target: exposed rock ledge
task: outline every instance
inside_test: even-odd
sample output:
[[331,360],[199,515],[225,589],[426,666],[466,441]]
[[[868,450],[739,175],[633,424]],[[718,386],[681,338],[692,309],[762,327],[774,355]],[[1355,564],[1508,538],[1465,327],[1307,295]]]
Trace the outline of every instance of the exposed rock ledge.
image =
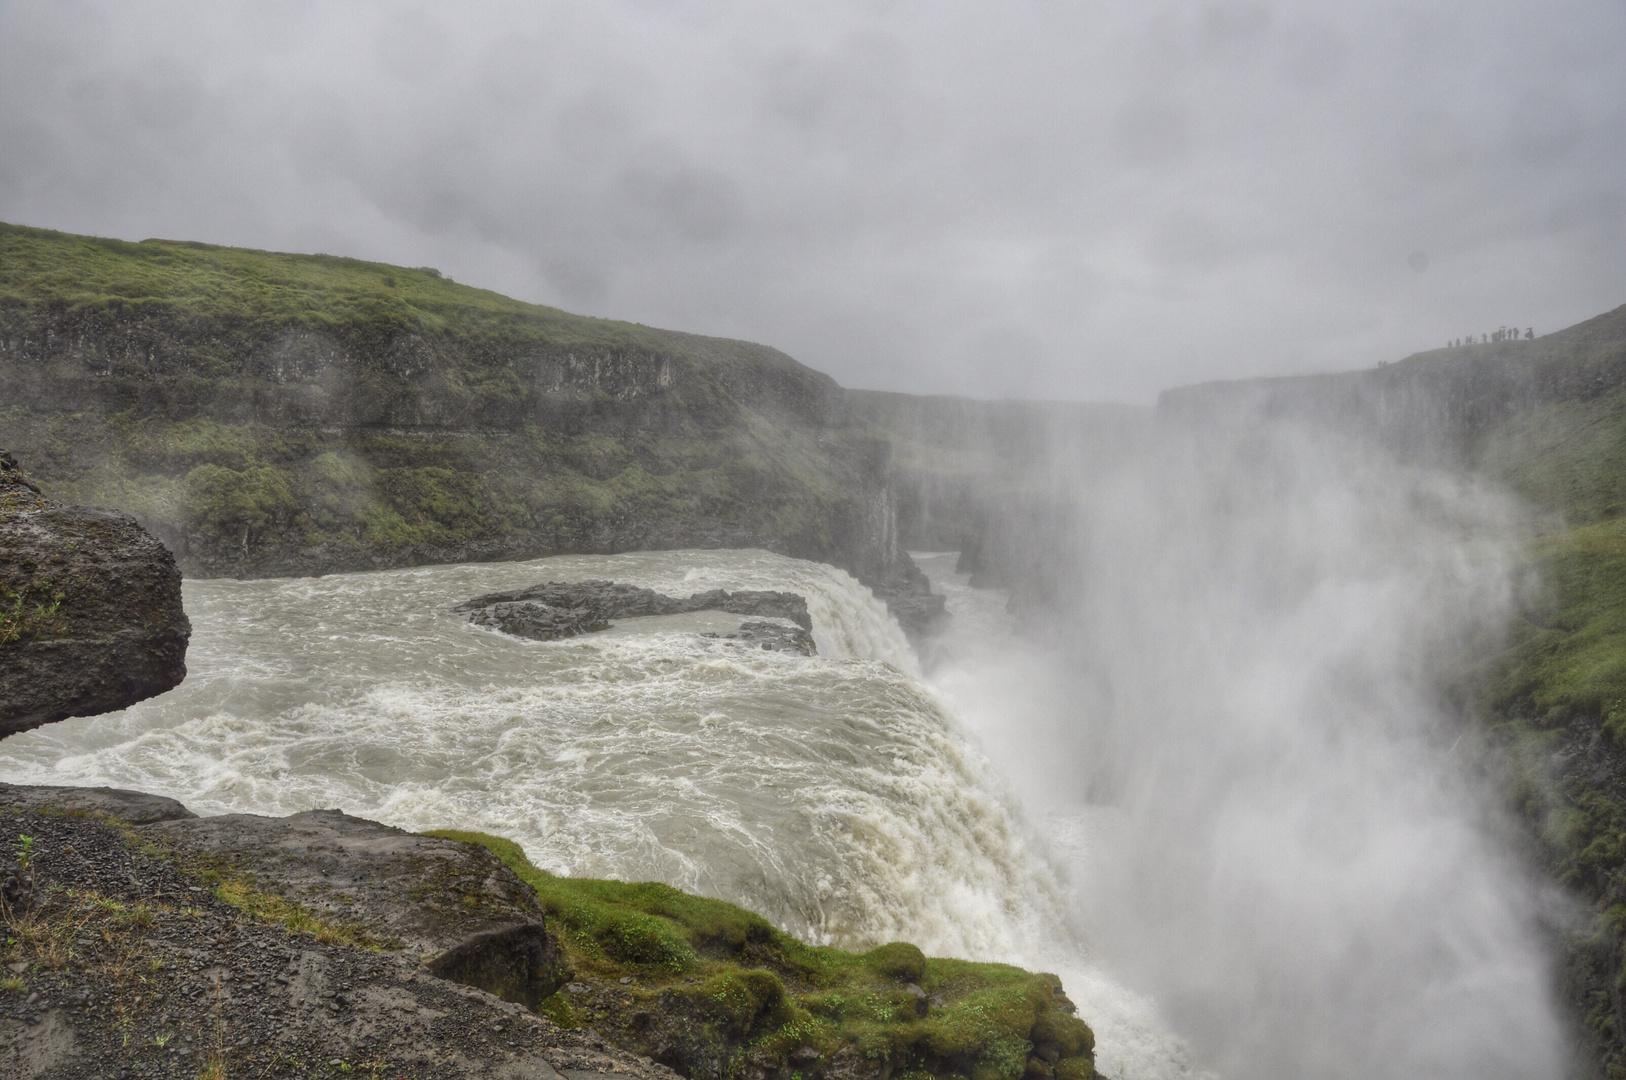
[[69,717],[91,715],[119,709],[173,688],[184,676],[190,625],[181,605],[181,579],[171,552],[126,513],[95,508],[59,505],[41,496],[10,455],[0,450],[0,738]]
[[812,655],[816,652],[811,636],[811,620],[804,597],[792,593],[743,590],[732,593],[717,589],[678,599],[644,588],[601,579],[570,583],[550,582],[516,590],[487,594],[459,604],[454,610],[467,613],[470,623],[529,639],[549,641],[607,629],[614,618],[679,614],[712,610],[767,619],[787,619],[794,627],[761,621],[745,622],[735,634],[721,635],[772,650]]
[[274,1080],[348,1074],[393,1080],[459,1077],[506,1080],[820,1080],[1093,1080],[1093,1036],[1053,975],[925,955],[912,945],[894,942],[860,954],[809,947],[743,909],[655,884],[559,878],[537,869],[510,840],[470,833],[412,834],[326,809],[279,819],[245,815],[198,819],[172,799],[108,790],[0,786],[0,1076],[41,1079],[253,1077]]
[[0,948],[0,1076],[37,1078],[250,1076],[272,1078],[348,1073],[389,1078],[469,1077],[496,1080],[677,1080],[672,1070],[614,1048],[590,1032],[564,1030],[527,1009],[569,979],[534,892],[484,848],[417,835],[329,810],[276,819],[245,815],[199,819],[171,799],[107,789],[0,787],[0,850],[28,855],[7,861],[4,912],[9,941]]

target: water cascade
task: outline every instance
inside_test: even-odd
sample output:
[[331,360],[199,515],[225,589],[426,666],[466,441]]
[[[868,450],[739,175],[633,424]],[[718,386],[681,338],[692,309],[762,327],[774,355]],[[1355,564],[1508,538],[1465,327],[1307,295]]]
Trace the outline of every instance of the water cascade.
[[[705,551],[552,558],[525,563],[444,566],[307,579],[187,581],[185,602],[195,628],[187,680],[176,691],[123,712],[62,723],[5,741],[0,777],[19,783],[110,785],[173,795],[198,812],[284,814],[326,806],[411,829],[462,826],[516,839],[537,864],[559,873],[666,882],[751,907],[807,940],[855,948],[908,939],[932,953],[1005,961],[1058,972],[1100,1037],[1100,1061],[1114,1076],[1182,1076],[1181,1051],[1145,1000],[1120,988],[1092,964],[1056,880],[1001,778],[920,674],[913,651],[879,602],[844,572],[759,551]],[[712,588],[789,590],[807,598],[820,655],[811,658],[744,648],[702,634],[735,628],[741,618],[714,612],[621,620],[611,631],[555,642],[522,641],[471,626],[449,609],[463,598],[540,580],[619,580],[679,596]]]

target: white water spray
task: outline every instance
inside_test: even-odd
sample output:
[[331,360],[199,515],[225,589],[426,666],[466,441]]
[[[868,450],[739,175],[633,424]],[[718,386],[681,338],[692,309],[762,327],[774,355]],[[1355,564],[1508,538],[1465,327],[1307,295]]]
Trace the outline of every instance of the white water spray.
[[1494,493],[1446,473],[1401,465],[1377,447],[1258,422],[1223,431],[1162,430],[1157,448],[1120,469],[1078,471],[1069,482],[1082,522],[1066,549],[1050,555],[1077,569],[1075,594],[1051,598],[1062,614],[1028,650],[994,653],[965,646],[934,677],[1047,832],[1100,959],[1161,1005],[1204,1062],[1238,1078],[1559,1076],[1565,1063],[1533,883],[1500,843],[1493,798],[1472,775],[1459,740],[1471,733],[1440,698],[1441,676],[1492,641],[1511,611],[1517,508]]

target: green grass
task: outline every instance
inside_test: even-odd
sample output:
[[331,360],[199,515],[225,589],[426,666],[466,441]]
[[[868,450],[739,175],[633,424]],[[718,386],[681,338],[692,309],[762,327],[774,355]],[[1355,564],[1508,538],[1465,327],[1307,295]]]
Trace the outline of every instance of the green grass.
[[322,254],[290,254],[152,239],[138,243],[75,235],[0,223],[0,307],[48,305],[83,314],[172,315],[190,318],[225,318],[245,323],[342,331],[347,337],[382,332],[401,326],[482,336],[518,337],[566,345],[617,343],[655,349],[661,341],[655,332],[630,324],[575,315],[455,283],[431,268],[411,269]]
[[1537,542],[1531,555],[1548,591],[1543,601],[1524,614],[1491,691],[1492,704],[1501,713],[1517,712],[1542,727],[1556,728],[1574,719],[1592,718],[1615,743],[1626,746],[1626,519],[1615,518],[1567,531]]
[[[1626,1043],[1617,1004],[1626,990],[1626,793],[1626,527],[1626,517],[1609,517],[1538,540],[1531,552],[1532,567],[1545,583],[1544,597],[1517,621],[1507,651],[1489,662],[1478,712],[1489,726],[1509,801],[1537,840],[1537,856],[1553,880],[1571,888],[1594,909],[1592,921],[1563,931],[1563,982],[1582,1023],[1595,1035],[1605,1074],[1611,1080],[1626,1078]],[[1588,503],[1598,487],[1582,483],[1566,490],[1587,492]]]
[[[885,1063],[894,1075],[911,1073],[989,1080],[1050,1077],[1085,1080],[1092,1075],[1093,1034],[1067,1003],[1057,978],[1004,965],[925,957],[915,946],[895,942],[862,954],[806,945],[744,909],[656,884],[557,877],[535,867],[511,840],[449,829],[431,835],[484,845],[535,889],[578,977],[623,1001],[609,1010],[585,1009],[566,991],[545,1003],[544,1010],[563,1022],[591,1026],[630,1050],[649,1053],[676,1028],[693,1040],[692,1059],[721,1058],[727,1076],[785,1067],[800,1050],[810,1071],[850,1057]],[[911,982],[936,999],[923,1016]],[[640,1014],[667,1018],[639,1023]],[[1035,1056],[1036,1047],[1054,1057]]]
[[12,643],[48,637],[57,632],[62,621],[59,617],[66,594],[50,579],[28,581],[16,589],[0,586],[0,649]]
[[1590,399],[1544,403],[1515,415],[1478,436],[1470,457],[1477,468],[1500,480],[1532,504],[1560,515],[1565,527],[1583,526],[1616,518],[1626,512],[1626,390],[1616,390]]

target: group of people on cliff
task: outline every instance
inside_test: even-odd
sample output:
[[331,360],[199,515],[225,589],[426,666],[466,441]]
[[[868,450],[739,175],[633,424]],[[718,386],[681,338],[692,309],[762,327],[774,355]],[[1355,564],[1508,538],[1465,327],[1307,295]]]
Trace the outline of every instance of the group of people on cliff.
[[[1471,334],[1464,338],[1454,339],[1447,344],[1447,348],[1456,348],[1478,343],[1483,344],[1512,340],[1518,340],[1521,336],[1520,330],[1516,327],[1507,327],[1503,326],[1492,332],[1479,335],[1478,340]],[[1534,336],[1533,328],[1526,328],[1522,334],[1524,340],[1533,340]]]

